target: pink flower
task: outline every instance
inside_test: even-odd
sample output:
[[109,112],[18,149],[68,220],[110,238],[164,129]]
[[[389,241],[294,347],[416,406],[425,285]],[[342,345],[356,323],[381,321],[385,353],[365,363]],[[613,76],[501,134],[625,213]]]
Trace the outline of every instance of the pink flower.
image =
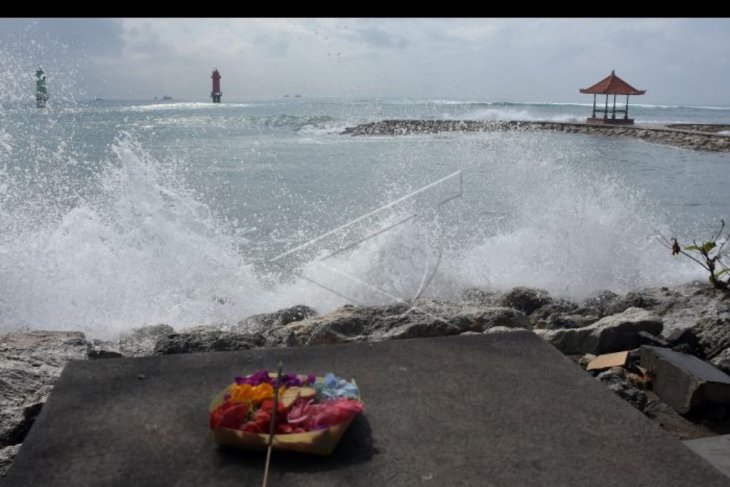
[[309,407],[310,418],[306,423],[307,429],[311,430],[327,428],[347,421],[363,411],[363,406],[361,402],[345,398],[339,398],[339,399],[323,402],[319,404],[314,404]]
[[299,399],[292,405],[287,417],[287,423],[294,425],[303,425],[309,420],[312,407],[313,398],[308,399]]

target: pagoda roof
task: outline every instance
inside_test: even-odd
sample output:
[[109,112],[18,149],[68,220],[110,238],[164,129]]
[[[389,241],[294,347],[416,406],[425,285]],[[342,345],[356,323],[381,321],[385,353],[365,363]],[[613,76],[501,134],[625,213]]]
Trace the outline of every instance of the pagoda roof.
[[646,93],[646,90],[639,90],[633,87],[617,76],[613,70],[612,70],[611,74],[597,83],[588,88],[580,89],[580,93],[591,94],[608,94],[631,95],[642,95]]

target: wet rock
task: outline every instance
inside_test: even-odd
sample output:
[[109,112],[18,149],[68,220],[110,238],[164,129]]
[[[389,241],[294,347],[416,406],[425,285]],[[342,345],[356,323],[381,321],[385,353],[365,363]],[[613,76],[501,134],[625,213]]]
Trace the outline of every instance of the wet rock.
[[730,348],[724,350],[713,358],[711,361],[713,365],[727,374],[730,374]]
[[284,309],[271,313],[258,314],[250,316],[240,321],[233,330],[241,332],[246,331],[254,333],[259,332],[263,332],[272,328],[276,328],[285,326],[291,323],[301,321],[318,315],[317,311],[310,307],[303,305],[296,305],[289,308]]
[[16,332],[0,335],[0,448],[22,442],[32,424],[66,363],[70,360],[87,360],[87,342],[83,333],[75,332],[33,331],[29,332]]
[[712,365],[693,356],[666,349],[648,346],[641,346],[641,365],[649,370],[653,377],[652,384],[653,391],[665,402],[674,408],[678,413],[685,414],[708,403],[715,403],[723,405],[730,405],[730,377]]
[[88,342],[88,348],[87,353],[89,359],[102,359],[123,357],[124,356],[121,352],[118,342],[112,342],[95,339]]
[[154,349],[154,355],[201,352],[247,350],[261,345],[265,342],[260,335],[225,331],[204,329],[205,330],[193,330],[170,334],[158,339]]
[[534,325],[535,328],[550,329],[583,328],[599,320],[598,315],[563,314],[559,313],[550,316],[546,319],[537,321]]
[[501,293],[493,291],[489,291],[479,288],[468,288],[462,294],[462,301],[467,304],[489,306],[499,306],[505,296]]
[[582,302],[582,306],[586,308],[593,308],[598,310],[602,316],[606,314],[606,308],[616,300],[619,296],[615,293],[609,290],[601,290],[591,294]]
[[140,327],[121,334],[119,341],[119,350],[124,356],[131,357],[137,357],[150,356],[155,353],[155,347],[157,340],[171,334],[175,334],[175,330],[170,326],[165,324],[159,324],[157,325]]
[[673,346],[685,344],[693,348],[700,349],[700,344],[699,339],[696,334],[692,328],[685,328],[683,329],[676,329],[674,330],[666,336],[667,341]]
[[642,411],[647,404],[647,397],[645,392],[633,386],[626,380],[626,376],[624,370],[620,368],[613,368],[599,374],[596,378],[608,386],[608,388],[639,410]]
[[652,334],[645,331],[639,331],[637,335],[638,335],[638,339],[639,345],[650,345],[660,347],[670,348],[671,344],[667,341],[658,336]]
[[254,335],[260,337],[261,346],[268,347],[282,347],[297,346],[303,344],[298,340],[298,336],[289,325],[294,325],[309,318],[317,316],[316,310],[304,305],[297,305],[292,307],[280,310],[272,313],[268,313],[253,315],[238,322],[231,330],[235,332]]
[[625,296],[614,299],[605,309],[605,315],[612,315],[620,313],[632,307],[649,309],[658,304],[660,302],[647,292],[628,292]]
[[[482,332],[484,334],[501,333],[518,332],[522,330],[522,328],[509,327],[503,326],[496,326],[489,328]],[[479,334],[475,332],[465,332],[464,334],[468,333]]]
[[[432,320],[428,319],[420,321],[406,323],[390,330],[382,335],[382,339],[424,338],[453,335],[462,333],[463,329],[440,318],[437,318]],[[465,331],[474,331],[469,329]]]
[[724,313],[719,316],[707,316],[699,320],[693,331],[697,337],[699,343],[699,347],[707,358],[711,359],[717,356],[724,350],[730,347],[730,313],[726,314]]
[[621,313],[605,317],[594,323],[583,328],[547,330],[535,330],[535,332],[566,354],[578,355],[585,353],[600,354],[620,351],[635,348],[641,343],[637,332],[644,331],[657,335],[662,332],[662,323],[659,317],[645,310],[638,308],[630,308]]
[[550,295],[547,291],[540,289],[536,289],[524,287],[515,287],[503,297],[501,305],[522,311],[528,315],[540,308],[551,303],[552,299]]
[[454,335],[470,331],[481,333],[490,328],[497,326],[512,328],[531,328],[530,322],[523,312],[510,308],[461,305],[432,301],[425,301],[414,307],[405,304],[365,307],[346,305],[326,314],[288,325],[287,329],[295,333],[297,342],[308,345],[315,345],[367,341],[378,341],[392,339]]
[[7,471],[20,450],[21,444],[15,444],[17,445],[8,446],[0,449],[0,479],[4,476]]

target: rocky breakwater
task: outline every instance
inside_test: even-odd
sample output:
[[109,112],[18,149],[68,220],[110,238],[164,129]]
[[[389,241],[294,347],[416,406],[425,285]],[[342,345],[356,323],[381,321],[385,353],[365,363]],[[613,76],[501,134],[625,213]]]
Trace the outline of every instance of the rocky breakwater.
[[730,137],[713,128],[707,128],[699,123],[688,126],[644,126],[640,125],[622,126],[576,123],[530,121],[486,121],[464,120],[382,120],[348,128],[341,134],[356,136],[389,136],[423,134],[449,132],[531,131],[536,130],[620,137],[630,137],[642,139],[648,142],[675,146],[695,150],[722,152],[730,152]]
[[[647,344],[665,346],[693,354],[730,373],[730,298],[700,284],[672,288],[652,288],[621,295],[608,291],[600,292],[580,303],[555,298],[538,289],[516,288],[506,293],[475,289],[466,290],[459,302],[421,300],[414,306],[399,304],[366,307],[346,305],[324,314],[302,305],[266,314],[250,316],[232,325],[200,326],[177,330],[165,324],[133,329],[113,341],[89,340],[81,332],[15,332],[0,336],[0,474],[8,467],[64,366],[69,360],[90,360],[210,351],[244,350],[255,348],[324,345],[353,342],[370,342],[411,338],[490,333],[508,333],[514,330],[532,330],[577,361],[582,355],[622,350]],[[597,379],[651,417],[666,422],[668,406],[656,398],[650,398],[629,371],[619,368],[602,372]],[[689,428],[688,432],[676,433],[681,437],[696,437],[705,434]]]

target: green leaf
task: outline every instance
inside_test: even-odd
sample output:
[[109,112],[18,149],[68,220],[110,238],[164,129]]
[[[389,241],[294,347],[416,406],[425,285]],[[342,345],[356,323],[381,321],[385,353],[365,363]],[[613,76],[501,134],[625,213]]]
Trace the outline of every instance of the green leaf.
[[716,247],[716,243],[713,241],[708,241],[703,244],[701,249],[702,249],[703,252],[708,253],[713,249]]
[[730,272],[730,269],[724,269],[720,271],[716,273],[715,272],[715,277],[719,278],[722,275],[726,273]]
[[700,247],[696,246],[697,245],[694,245],[690,246],[686,246],[685,249],[687,251],[700,251]]

